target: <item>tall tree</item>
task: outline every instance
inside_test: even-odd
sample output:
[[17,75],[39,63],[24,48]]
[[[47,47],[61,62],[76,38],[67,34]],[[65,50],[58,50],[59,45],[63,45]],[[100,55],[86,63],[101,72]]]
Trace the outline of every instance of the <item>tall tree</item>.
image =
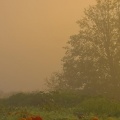
[[84,14],[85,14],[83,18],[77,22],[79,24],[80,28],[79,33],[75,35],[71,36],[66,47],[65,46],[66,53],[62,60],[63,62],[63,68],[62,79],[67,87],[71,88],[72,89],[79,89],[88,93],[93,93],[97,92],[97,94],[102,93],[111,92],[111,94],[113,90],[117,90],[116,91],[120,90],[120,1],[118,0],[96,0],[97,4],[95,6],[91,6],[87,9],[85,9]]
[[82,19],[78,21],[80,28],[79,34],[71,36],[67,47],[65,47],[66,51],[66,53],[63,59],[63,72],[68,85],[72,88],[82,88],[89,90],[95,90],[106,92],[106,89],[112,90],[116,87],[119,87],[120,83],[120,4],[119,0],[97,0],[97,4],[94,6],[90,6],[88,10],[87,8],[85,11],[85,15]]

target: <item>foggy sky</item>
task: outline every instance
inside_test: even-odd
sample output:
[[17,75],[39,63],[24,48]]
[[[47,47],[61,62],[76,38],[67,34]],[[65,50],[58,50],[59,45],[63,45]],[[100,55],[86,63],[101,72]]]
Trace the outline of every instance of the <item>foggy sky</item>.
[[61,47],[64,47],[70,36],[75,34],[79,32],[79,27],[75,22],[82,17],[84,8],[88,7],[89,4],[94,4],[96,0],[0,0],[0,90],[7,92],[12,91],[24,91],[43,90],[45,87],[44,82],[45,84],[45,78],[49,76],[52,72],[61,70],[61,59],[64,55],[65,50]]

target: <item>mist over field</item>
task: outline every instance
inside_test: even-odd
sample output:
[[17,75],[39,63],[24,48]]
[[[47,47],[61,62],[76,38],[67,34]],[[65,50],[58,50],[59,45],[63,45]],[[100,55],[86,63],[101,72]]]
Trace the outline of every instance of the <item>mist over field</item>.
[[120,120],[120,44],[120,0],[96,0],[96,2],[93,0],[43,0],[5,0],[0,2],[0,78],[0,120]]
[[0,90],[4,92],[22,91],[26,91],[43,90],[46,88],[44,84],[45,84],[45,78],[51,75],[52,72],[61,70],[61,60],[64,55],[65,51],[62,47],[66,46],[66,43],[71,35],[78,33],[80,27],[76,23],[82,16],[85,8],[91,5],[95,4],[95,0],[37,0],[1,0],[0,3]]

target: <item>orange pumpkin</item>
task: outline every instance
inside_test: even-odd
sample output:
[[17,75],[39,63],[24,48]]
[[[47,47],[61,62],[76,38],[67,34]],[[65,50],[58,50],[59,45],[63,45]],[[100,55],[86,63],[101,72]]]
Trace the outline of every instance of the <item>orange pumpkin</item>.
[[34,116],[36,117],[32,117],[32,120],[41,120],[43,119],[39,116]]
[[99,120],[98,117],[93,117],[92,120]]
[[21,118],[18,120],[26,120],[26,118]]
[[27,117],[26,120],[32,120],[32,117]]

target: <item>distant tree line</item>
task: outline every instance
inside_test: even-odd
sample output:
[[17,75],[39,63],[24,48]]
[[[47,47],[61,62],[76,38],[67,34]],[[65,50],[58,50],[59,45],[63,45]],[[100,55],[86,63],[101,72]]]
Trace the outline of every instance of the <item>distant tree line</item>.
[[115,100],[106,98],[101,96],[93,96],[83,95],[78,92],[80,91],[52,91],[47,93],[43,92],[35,91],[37,92],[25,93],[17,93],[7,98],[1,98],[0,101],[0,112],[6,114],[8,110],[8,113],[12,111],[16,111],[23,110],[27,112],[27,111],[31,111],[35,109],[42,111],[49,111],[47,112],[56,111],[63,111],[63,110],[71,112],[71,114],[78,115],[82,113],[82,114],[86,115],[91,113],[104,116],[109,115],[113,116],[120,117],[120,102]]
[[80,94],[76,92],[62,91],[64,92],[56,91],[48,92],[48,93],[36,91],[37,92],[23,93],[24,92],[17,93],[8,97],[9,98],[1,98],[0,101],[0,105],[11,106],[16,106],[20,107],[25,106],[33,106],[43,108],[47,108],[49,109],[54,107],[59,108],[60,106],[63,107],[71,107],[75,106],[75,105],[80,103],[80,101],[86,96],[78,95]]

